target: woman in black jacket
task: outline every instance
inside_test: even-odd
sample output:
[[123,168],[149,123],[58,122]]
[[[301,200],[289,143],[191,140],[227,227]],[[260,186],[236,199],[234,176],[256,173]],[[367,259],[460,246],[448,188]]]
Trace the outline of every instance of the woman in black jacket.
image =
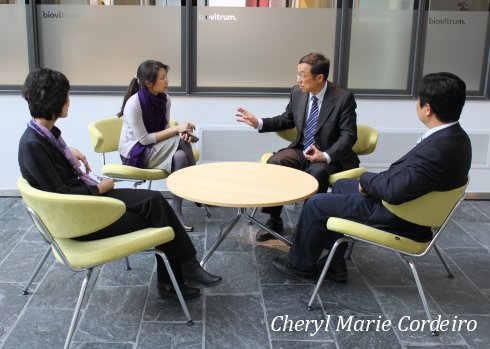
[[[189,299],[199,296],[200,290],[187,285],[184,280],[188,279],[196,281],[206,286],[211,286],[221,282],[221,277],[210,274],[202,268],[196,258],[196,251],[192,242],[171,207],[159,192],[141,189],[114,189],[114,180],[107,178],[97,181],[88,176],[91,169],[84,155],[76,149],[68,147],[61,136],[61,132],[55,125],[58,119],[67,117],[70,101],[68,92],[70,88],[69,82],[63,73],[44,68],[30,73],[27,77],[21,94],[27,101],[32,118],[20,140],[18,159],[22,176],[35,188],[46,191],[65,194],[100,195],[122,200],[126,205],[126,212],[114,223],[94,233],[78,238],[80,240],[92,240],[124,234],[148,227],[156,227],[169,226],[173,228],[176,237],[172,241],[156,247],[165,253],[169,260],[178,282],[184,298]],[[157,262],[158,288],[161,297],[175,297],[176,295],[162,259],[156,254]],[[84,163],[85,171],[81,170],[81,163]]]

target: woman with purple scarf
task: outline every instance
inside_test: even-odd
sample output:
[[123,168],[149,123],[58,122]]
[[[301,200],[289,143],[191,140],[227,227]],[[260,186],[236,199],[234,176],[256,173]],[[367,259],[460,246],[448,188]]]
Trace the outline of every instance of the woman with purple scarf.
[[[124,97],[122,106],[118,116],[123,117],[123,125],[119,145],[119,152],[124,164],[144,168],[158,168],[170,173],[189,166],[196,165],[191,145],[191,134],[195,127],[192,123],[186,122],[177,126],[169,127],[171,101],[166,92],[168,88],[168,66],[160,62],[148,59],[139,65],[136,76],[132,79]],[[172,199],[172,206],[177,216],[187,232],[193,231],[193,227],[186,224],[182,212],[182,198],[174,195]]]
[[[159,192],[150,190],[114,189],[113,179],[104,179],[99,182],[94,180],[88,175],[90,167],[85,157],[80,151],[68,147],[61,136],[61,130],[54,125],[58,119],[67,117],[70,103],[69,94],[69,81],[62,73],[43,68],[30,73],[27,77],[21,94],[27,101],[32,118],[20,140],[18,158],[22,176],[34,187],[41,190],[63,194],[100,195],[118,199],[126,204],[126,212],[116,222],[96,232],[77,238],[81,240],[92,240],[125,234],[148,227],[171,226],[176,236],[171,242],[155,247],[165,253],[169,260],[183,295],[187,299],[199,296],[201,289],[188,286],[184,280],[196,281],[206,286],[211,286],[221,282],[221,277],[210,274],[202,268],[197,260],[195,247],[171,207]],[[157,254],[157,286],[161,298],[177,297],[162,259]],[[81,170],[81,163],[84,163],[85,171]]]

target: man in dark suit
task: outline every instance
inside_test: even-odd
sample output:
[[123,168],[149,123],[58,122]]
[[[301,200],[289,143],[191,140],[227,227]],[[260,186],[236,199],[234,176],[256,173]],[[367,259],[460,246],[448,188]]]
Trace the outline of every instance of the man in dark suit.
[[[288,260],[277,258],[272,262],[279,271],[291,276],[312,277],[316,275],[316,265],[324,248],[330,250],[336,240],[343,235],[326,230],[326,222],[331,216],[349,219],[381,229],[385,229],[416,241],[423,242],[432,240],[432,233],[429,227],[420,226],[403,220],[390,213],[382,204],[383,200],[395,205],[409,201],[433,191],[448,191],[464,185],[467,180],[472,155],[470,139],[458,122],[465,100],[465,83],[455,75],[447,73],[426,74],[419,90],[416,108],[419,118],[429,129],[414,148],[390,166],[388,170],[380,173],[365,172],[359,180],[344,179],[335,183],[331,194],[316,194],[306,202],[298,222],[298,228],[288,255]],[[342,282],[346,280],[347,272],[344,257],[346,246],[345,242],[337,248],[326,276],[335,281]]]
[[[269,159],[267,163],[292,167],[307,172],[316,178],[319,183],[319,192],[326,192],[328,185],[328,178],[333,173],[358,167],[359,159],[352,149],[357,139],[356,112],[356,104],[353,94],[327,81],[331,62],[320,53],[310,53],[300,59],[297,69],[297,80],[298,84],[293,87],[290,94],[290,100],[283,114],[270,118],[259,119],[243,108],[238,108],[237,112],[238,120],[252,126],[262,132],[280,131],[297,127],[297,138],[285,149],[280,150]],[[283,223],[281,217],[282,206],[263,208],[263,212],[270,214],[271,218],[267,221],[266,226],[279,233],[283,232]],[[259,231],[256,236],[256,241],[265,241],[274,237],[266,231]]]

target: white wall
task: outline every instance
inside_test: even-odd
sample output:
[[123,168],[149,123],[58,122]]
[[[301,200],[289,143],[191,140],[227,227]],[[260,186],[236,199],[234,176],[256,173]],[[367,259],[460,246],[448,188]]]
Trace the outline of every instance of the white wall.
[[[208,125],[219,126],[247,127],[236,122],[234,114],[237,107],[241,106],[246,108],[257,116],[267,117],[276,115],[282,112],[287,103],[287,97],[268,98],[250,97],[214,97],[181,96],[172,98],[172,117],[180,121],[191,121],[200,126]],[[89,96],[71,95],[71,104],[68,118],[58,121],[57,125],[62,129],[64,138],[70,146],[74,146],[86,154],[94,172],[100,173],[101,157],[92,151],[88,135],[87,126],[92,121],[114,115],[120,108],[122,96]],[[3,125],[0,145],[2,150],[0,186],[0,195],[16,195],[16,180],[20,174],[17,161],[18,141],[30,117],[27,105],[20,95],[0,95]],[[424,126],[418,121],[415,111],[415,100],[357,99],[358,122],[372,126],[380,132],[397,130],[403,132],[424,131]],[[467,101],[461,119],[461,124],[469,133],[473,132],[490,135],[490,101]],[[472,169],[470,173],[471,181],[468,192],[490,193],[490,169],[487,162],[487,166]],[[164,190],[166,186],[162,180],[153,185],[154,189]],[[383,168],[369,168],[377,172]],[[490,149],[485,149],[486,153],[490,155]]]

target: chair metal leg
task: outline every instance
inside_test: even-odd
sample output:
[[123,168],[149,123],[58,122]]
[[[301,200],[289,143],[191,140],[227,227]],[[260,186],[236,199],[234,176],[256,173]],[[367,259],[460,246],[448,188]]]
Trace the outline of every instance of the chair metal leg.
[[349,245],[350,245],[347,254],[346,258],[347,260],[351,260],[351,257],[355,242],[356,241],[351,241]]
[[205,214],[207,218],[208,216],[208,218],[212,216],[208,206],[207,205],[203,205],[206,213]]
[[437,253],[448,274],[448,278],[454,278],[454,276],[446,261],[444,257],[440,251],[437,245],[435,244],[434,243],[433,247]]
[[156,250],[155,253],[159,254],[164,262],[166,268],[171,280],[173,286],[175,290],[182,308],[184,312],[187,322],[188,325],[192,325],[194,324],[191,318],[187,307],[176,279],[172,269],[168,260],[166,256],[162,251]]
[[[251,216],[253,219],[257,210],[257,208],[255,207],[252,212],[251,215]],[[253,225],[253,222],[251,221],[250,220],[248,224],[250,225]]]
[[36,267],[31,277],[27,283],[22,291],[21,295],[26,295],[28,294],[28,290],[34,280],[44,263],[47,258],[51,252],[51,246],[48,246],[48,247],[44,253],[40,261]]
[[85,295],[90,278],[92,274],[93,268],[87,269],[86,275],[82,283],[80,292],[72,319],[66,340],[65,342],[64,349],[68,349],[70,345],[78,322],[78,318],[81,306]]
[[326,275],[331,262],[338,246],[342,243],[351,241],[351,239],[347,238],[339,238],[334,244],[328,255],[327,260],[324,266],[320,276],[315,286],[314,292],[313,293],[309,301],[308,305],[308,309],[309,311],[313,310],[313,306],[312,305],[322,283]]
[[125,270],[129,270],[128,271],[132,269],[129,262],[129,258],[127,257],[125,257],[125,260],[126,266]]
[[149,180],[148,187],[149,190],[151,190],[152,180]]
[[[409,266],[412,272],[419,294],[421,300],[425,311],[429,321],[432,323],[432,318],[428,305],[422,286],[417,272],[415,266],[412,261],[407,260],[405,256],[401,254],[401,255],[406,262]],[[432,333],[433,336],[438,336],[438,332],[434,330]]]

